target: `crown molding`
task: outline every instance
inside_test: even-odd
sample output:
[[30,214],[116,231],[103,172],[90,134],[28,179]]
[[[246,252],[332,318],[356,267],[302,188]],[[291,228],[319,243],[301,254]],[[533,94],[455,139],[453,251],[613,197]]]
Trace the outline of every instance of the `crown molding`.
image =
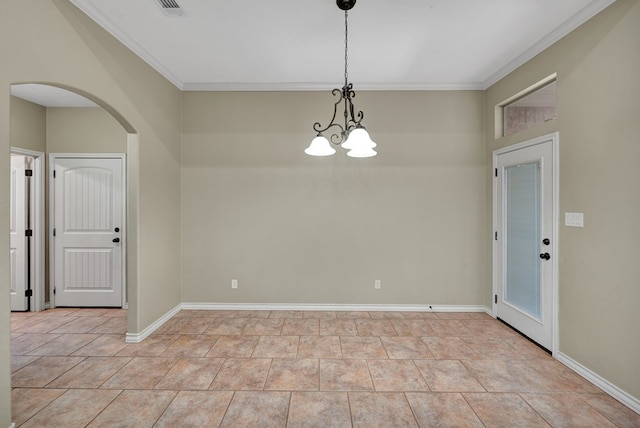
[[574,16],[566,21],[516,58],[508,63],[487,79],[482,85],[482,89],[487,89],[545,50],[593,17],[610,5],[616,0],[594,0]]
[[[341,84],[333,83],[299,83],[295,82],[275,83],[249,82],[230,82],[226,83],[218,82],[201,82],[199,83],[185,83],[182,88],[183,91],[257,91],[331,91],[332,89],[341,87]],[[443,91],[466,90],[485,90],[483,82],[475,82],[469,83],[463,82],[457,83],[453,82],[449,83],[359,83],[354,84],[354,90],[359,91]]]
[[149,52],[141,46],[125,32],[112,20],[105,16],[102,12],[87,1],[79,0],[69,0],[72,4],[85,14],[90,19],[96,22],[97,24],[114,37],[135,54],[179,89],[183,90],[184,83],[163,64],[158,60]]

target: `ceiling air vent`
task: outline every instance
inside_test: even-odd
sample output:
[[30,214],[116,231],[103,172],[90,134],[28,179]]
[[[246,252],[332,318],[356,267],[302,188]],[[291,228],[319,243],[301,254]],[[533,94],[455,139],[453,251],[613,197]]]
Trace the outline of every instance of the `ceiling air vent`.
[[184,12],[180,5],[174,0],[156,0],[159,5],[162,9],[165,14],[169,16],[181,16]]

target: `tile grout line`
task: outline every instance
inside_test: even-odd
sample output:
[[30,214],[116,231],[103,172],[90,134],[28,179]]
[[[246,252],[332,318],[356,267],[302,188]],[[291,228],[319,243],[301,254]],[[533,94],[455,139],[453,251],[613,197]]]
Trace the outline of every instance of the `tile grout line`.
[[[365,361],[367,372],[367,377],[373,388],[371,393],[376,394],[381,394],[388,391],[379,391],[373,379],[370,363],[371,360],[392,361],[410,361],[413,368],[417,370],[422,380],[424,380],[427,390],[425,391],[420,390],[414,391],[411,393],[422,394],[424,393],[429,394],[445,394],[454,393],[462,397],[467,406],[472,410],[474,416],[485,426],[487,425],[481,420],[477,411],[472,405],[467,393],[481,394],[481,395],[486,394],[485,396],[496,394],[497,392],[487,390],[488,386],[480,380],[482,377],[486,377],[487,373],[491,373],[500,367],[499,365],[494,366],[497,368],[491,367],[490,362],[493,361],[505,361],[509,363],[508,368],[512,365],[515,367],[530,370],[532,374],[538,373],[542,370],[549,367],[548,358],[541,359],[525,346],[521,346],[521,342],[512,337],[504,337],[501,335],[496,339],[510,339],[501,341],[505,343],[503,348],[493,350],[489,355],[479,353],[481,349],[487,349],[487,352],[490,352],[492,342],[486,344],[489,346],[481,346],[479,349],[477,346],[473,347],[468,340],[472,337],[476,336],[486,337],[482,334],[483,329],[488,328],[487,334],[491,331],[495,331],[495,326],[487,323],[486,328],[484,323],[489,320],[480,319],[481,323],[477,325],[473,325],[475,319],[467,318],[469,319],[446,317],[439,319],[431,320],[438,322],[438,331],[434,330],[432,335],[426,335],[420,330],[420,334],[410,334],[407,336],[401,336],[398,331],[399,325],[393,321],[400,321],[400,318],[379,318],[371,319],[371,314],[367,312],[368,318],[360,318],[363,320],[384,321],[382,322],[371,323],[371,327],[370,331],[358,331],[355,319],[351,321],[356,325],[357,336],[344,336],[340,334],[332,335],[322,335],[322,325],[325,324],[330,325],[332,320],[341,320],[342,318],[335,317],[330,319],[311,317],[305,319],[310,320],[316,320],[317,323],[314,329],[317,333],[308,337],[324,338],[334,336],[338,338],[337,344],[338,344],[337,350],[340,357],[333,357],[334,351],[326,351],[332,353],[331,358],[321,358],[324,354],[325,350],[311,351],[314,352],[319,352],[322,354],[313,355],[315,354],[308,355],[306,359],[310,359],[317,362],[317,388],[311,391],[321,393],[327,393],[338,392],[332,389],[322,390],[321,386],[322,384],[322,378],[321,362],[324,360],[336,360],[340,361],[353,360],[358,358],[352,358],[352,355],[345,354],[344,349],[344,341],[346,337],[357,337],[361,338],[372,337],[376,337],[378,342],[384,351],[385,358],[361,358],[361,360]],[[132,354],[132,356],[124,357],[120,354],[125,348],[120,349],[114,354],[109,354],[103,358],[130,358],[128,362],[119,368],[99,386],[96,388],[59,388],[65,390],[63,395],[69,393],[69,391],[86,389],[97,390],[106,390],[101,387],[106,383],[131,363],[131,362],[141,358],[150,358],[154,359],[156,358],[167,359],[171,358],[173,362],[164,372],[161,378],[150,388],[143,389],[140,391],[160,391],[155,389],[158,385],[166,379],[168,375],[176,366],[181,360],[197,359],[200,360],[207,358],[219,358],[221,357],[208,356],[220,338],[226,336],[226,334],[217,335],[216,340],[209,340],[212,338],[206,337],[205,332],[215,321],[224,317],[208,317],[197,315],[191,316],[195,319],[200,319],[200,321],[193,321],[191,325],[203,325],[206,321],[207,325],[196,334],[190,335],[183,332],[178,327],[172,329],[170,333],[166,333],[168,337],[173,337],[173,340],[169,344],[165,346],[163,350],[156,354],[156,350],[152,347],[148,350],[142,350],[140,354]],[[390,349],[397,349],[395,348],[388,348],[396,342],[392,341],[386,344],[383,339],[388,337],[386,336],[375,333],[380,333],[374,328],[376,325],[380,327],[386,324],[389,324],[396,336],[388,336],[389,337],[400,338],[411,337],[418,338],[419,340],[430,354],[430,358],[425,358],[425,360],[434,361],[454,361],[460,364],[464,369],[467,375],[481,386],[482,391],[473,392],[471,391],[454,391],[450,392],[444,391],[433,391],[433,386],[428,381],[425,373],[416,364],[417,359],[412,357],[411,356],[413,348],[407,348],[406,352],[402,351],[401,341],[398,341],[398,350],[399,354],[393,354],[403,358],[391,358]],[[75,369],[77,369],[79,365],[83,364],[92,358],[102,358],[102,356],[98,355],[94,356],[89,354],[85,355],[72,355],[81,350],[82,348],[90,346],[94,341],[98,340],[102,337],[109,336],[113,336],[113,334],[105,333],[91,333],[92,330],[85,332],[53,333],[53,331],[46,333],[23,333],[25,332],[16,333],[12,331],[13,339],[16,339],[25,335],[35,334],[50,335],[58,335],[57,337],[45,343],[41,344],[28,352],[32,352],[43,347],[52,342],[58,339],[62,340],[66,338],[71,339],[74,335],[89,334],[96,334],[97,336],[90,341],[82,345],[77,349],[63,355],[53,355],[49,356],[45,355],[30,355],[29,353],[21,354],[16,354],[16,356],[20,356],[28,358],[36,358],[32,361],[29,361],[26,365],[16,370],[16,372],[35,363],[43,358],[60,357],[60,358],[71,357],[83,357],[71,367],[65,370],[63,373],[59,374],[43,386],[38,388],[33,388],[23,387],[25,388],[15,387],[11,390],[20,389],[41,389],[39,390],[51,389],[46,387],[57,380],[61,377]],[[182,355],[175,354],[178,356],[171,357],[165,354],[173,344],[180,340],[181,337],[190,338],[195,338],[198,340],[207,340],[207,344],[211,343],[208,350],[203,356],[201,352],[197,355],[192,355],[188,354]],[[451,349],[444,349],[438,352],[440,358],[435,355],[425,340],[425,338],[431,338],[431,337],[439,339],[456,338],[461,340],[460,346],[465,346],[474,354],[476,354],[478,358],[473,358],[466,354],[467,351],[463,349],[457,349],[457,344]],[[520,383],[517,379],[514,379],[511,384],[515,386],[521,385],[528,386],[526,390],[532,394],[536,394],[541,396],[548,396],[552,395],[546,390],[558,381],[551,378],[545,378],[538,382],[528,382],[525,384]],[[613,410],[614,413],[603,413],[586,401],[586,396],[578,392],[579,390],[585,391],[584,387],[581,389],[577,389],[581,386],[576,383],[570,378],[571,382],[564,388],[557,390],[561,392],[566,390],[566,394],[569,394],[579,398],[583,402],[598,415],[615,424],[612,419],[608,416],[610,414],[614,416],[618,414]],[[525,390],[517,391],[511,391],[507,382],[508,380],[501,381],[498,385],[506,385],[502,388],[498,388],[497,391],[501,391],[504,387],[508,388],[502,393],[516,397],[527,403],[527,408],[533,409],[533,413],[547,423],[551,423],[534,408],[523,396]],[[271,336],[276,337],[283,336],[284,322],[283,321],[278,332],[270,334],[247,335],[242,333],[238,335],[239,337],[248,336],[254,336],[257,338],[253,344],[248,357],[243,357],[243,359],[251,360],[259,358],[255,355],[259,342],[260,338],[264,336]],[[295,336],[297,339],[297,343],[292,357],[284,354],[280,354],[280,357],[286,357],[283,359],[300,360],[301,358],[301,344],[302,346],[301,338],[307,335],[297,334],[288,334],[284,336]],[[258,314],[250,314],[246,317],[241,316],[244,314],[239,313],[234,315],[235,318],[227,318],[230,319],[254,319],[258,320],[263,318],[268,319],[280,319],[284,320],[284,318],[278,318],[272,311],[268,313],[268,317],[259,317]],[[262,383],[262,387],[259,391],[265,393],[271,392],[266,389],[267,385],[267,381],[273,373],[273,367],[274,358],[269,358],[269,366],[263,381]],[[289,393],[289,402],[286,411],[285,426],[289,426],[289,417],[291,416],[294,402],[293,395],[295,391],[293,389],[289,390],[282,390]],[[217,369],[216,373],[212,377],[207,389],[201,391],[219,391],[209,389],[218,377],[224,364],[232,358],[225,355]],[[159,420],[165,414],[175,401],[180,393],[183,389],[174,389],[173,391],[175,395],[162,411],[160,415],[155,422],[156,424]],[[120,389],[120,392],[103,408],[98,413],[92,420],[94,420],[107,409],[111,406],[116,399],[121,396],[124,391],[129,390],[137,390],[135,387],[133,388],[126,388]],[[351,390],[349,386],[346,391],[345,390],[350,414],[351,423],[352,427],[354,423],[354,416],[352,409],[351,394],[356,392],[356,390]],[[411,391],[405,387],[405,389],[396,392],[402,392],[405,401],[408,403],[415,420],[418,421],[418,411],[410,404],[407,394]],[[234,389],[229,389],[225,391],[232,392],[221,419],[220,418],[220,424],[227,415],[232,401],[238,390]],[[53,404],[60,396],[53,400],[46,405],[35,414],[30,416],[28,420],[29,420]],[[465,354],[465,358],[452,358],[455,352],[462,352],[461,356]],[[469,334],[464,334],[459,328],[459,324],[469,331]],[[485,366],[474,363],[477,361],[486,361]],[[260,322],[256,322],[257,329],[253,331],[259,332],[259,326]],[[545,360],[538,363],[530,364],[536,360]],[[182,322],[184,326],[190,325],[189,322]],[[360,333],[369,333],[370,335],[361,336]],[[552,366],[552,372],[556,373],[555,366]],[[304,314],[302,318],[294,318],[298,320],[304,320]],[[410,320],[410,318],[403,318],[404,321]],[[418,320],[424,321],[429,320],[426,318]],[[83,317],[78,316],[73,319],[79,319]],[[264,324],[272,325],[271,321]],[[366,323],[359,323],[364,327]],[[565,377],[565,371],[557,373],[562,373]],[[336,333],[340,332],[343,333],[345,332],[336,330]],[[116,317],[108,317],[111,319],[116,319]],[[46,368],[47,366],[43,364],[42,368]],[[190,389],[184,389],[186,391],[193,391]],[[131,352],[136,352],[133,347]],[[191,317],[185,316],[181,318],[189,318]],[[552,413],[554,419],[556,413]],[[485,373],[485,370],[490,370],[489,372]],[[179,347],[175,350],[179,352]],[[547,401],[552,398],[547,397]],[[333,323],[336,324],[336,328],[339,323]],[[437,344],[439,342],[435,341],[433,342]],[[192,390],[196,392],[201,390]],[[481,373],[483,376],[478,377]],[[408,341],[406,345],[410,345]],[[472,363],[472,367],[468,365]],[[525,379],[529,379],[527,375]],[[398,379],[401,381],[402,377]],[[60,326],[66,325],[65,323]],[[331,331],[325,331],[326,333]],[[490,338],[491,336],[485,336]],[[148,356],[147,353],[151,353]],[[608,409],[607,412],[611,412]],[[481,368],[486,366],[486,368]],[[372,336],[371,333],[374,333]],[[98,326],[94,328],[100,327]]]
[[465,401],[476,417],[485,428],[486,426],[486,425],[479,415],[476,410],[469,401],[465,394],[466,393],[460,392],[459,394],[462,398]]

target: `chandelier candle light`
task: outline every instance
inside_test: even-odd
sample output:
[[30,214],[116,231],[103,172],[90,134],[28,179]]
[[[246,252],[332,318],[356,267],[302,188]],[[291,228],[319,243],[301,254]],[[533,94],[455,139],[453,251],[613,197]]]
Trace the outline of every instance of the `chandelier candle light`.
[[[309,146],[305,151],[306,154],[314,156],[326,156],[333,155],[336,151],[331,144],[338,145],[347,150],[347,157],[372,157],[378,153],[374,150],[376,143],[372,141],[367,131],[361,123],[364,115],[362,111],[355,112],[355,108],[352,100],[355,96],[352,83],[348,83],[348,10],[352,9],[357,0],[336,0],[337,6],[345,13],[345,52],[344,85],[341,89],[337,88],[332,91],[333,96],[338,98],[334,105],[333,116],[330,123],[325,128],[317,121],[312,128],[318,133]],[[344,125],[335,121],[340,103],[344,103]],[[327,131],[331,132],[330,141],[322,134]]]

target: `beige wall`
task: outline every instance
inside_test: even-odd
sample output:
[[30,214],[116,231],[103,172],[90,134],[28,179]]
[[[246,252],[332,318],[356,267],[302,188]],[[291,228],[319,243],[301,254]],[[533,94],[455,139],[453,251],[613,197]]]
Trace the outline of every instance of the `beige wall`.
[[46,119],[47,147],[47,153],[126,153],[127,134],[123,127],[105,110],[101,108],[47,108]]
[[19,98],[10,96],[10,141],[12,146],[19,148],[46,153],[46,108]]
[[[640,2],[619,0],[602,13],[492,87],[487,92],[486,110],[491,113],[496,104],[554,72],[558,72],[558,116],[556,120],[506,138],[494,139],[493,114],[487,114],[487,177],[490,177],[491,150],[555,131],[560,133],[560,173],[559,304],[560,351],[640,400],[640,337],[637,330],[640,325],[640,265],[637,258],[640,253],[640,170],[637,166],[640,155],[640,78]],[[585,228],[563,227],[564,212],[584,212]]]
[[[342,152],[331,158],[310,158],[301,153],[313,135],[311,123],[328,119],[332,102],[328,93],[183,93],[179,91],[64,0],[6,0],[0,22],[0,152],[0,170],[8,168],[8,152],[12,139],[10,83],[43,82],[79,89],[117,116],[125,129],[139,134],[140,146],[127,151],[139,176],[130,177],[139,193],[130,204],[140,214],[134,228],[138,246],[134,252],[136,285],[130,291],[129,331],[138,333],[181,301],[210,302],[402,303],[491,305],[491,225],[491,150],[554,131],[560,131],[560,211],[585,212],[585,229],[560,228],[560,350],[637,398],[640,394],[639,312],[640,196],[637,190],[640,124],[640,80],[640,2],[619,0],[603,13],[485,92],[359,92],[357,100],[381,155],[372,159],[347,159]],[[497,103],[554,72],[558,72],[558,119],[514,136],[495,140],[493,108]],[[9,299],[0,299],[0,427],[10,426]],[[0,283],[9,283],[8,253],[0,252]],[[8,204],[0,204],[0,228],[8,229]],[[8,199],[8,179],[0,175],[0,199]],[[382,279],[382,290],[373,290],[373,279]],[[237,291],[229,288],[232,277],[240,281]],[[8,245],[8,237],[0,235],[0,245]]]
[[[139,135],[139,178],[139,194],[137,198],[139,215],[136,224],[130,225],[130,232],[134,231],[139,245],[133,257],[139,262],[135,266],[138,283],[130,288],[129,332],[140,332],[180,302],[179,230],[180,152],[180,124],[181,108],[180,91],[86,17],[66,0],[6,0],[0,15],[0,55],[2,59],[0,70],[0,153],[0,169],[8,169],[8,156],[10,141],[10,83],[50,83],[79,90],[118,116],[124,128]],[[10,412],[9,313],[8,299],[0,299],[0,427],[10,426]],[[7,253],[0,252],[0,282],[8,284],[10,272]],[[8,204],[0,204],[0,228],[8,229]],[[0,199],[8,200],[8,177],[0,176]],[[8,246],[8,236],[0,236],[0,245]]]
[[[487,262],[482,249],[485,221],[483,91],[453,92],[357,92],[357,107],[363,110],[373,139],[379,144],[379,156],[368,159],[347,159],[344,150],[329,158],[308,157],[303,151],[314,136],[313,122],[329,120],[334,102],[329,92],[183,93],[182,244],[182,298],[184,302],[217,302],[482,305],[487,301],[482,280]],[[239,289],[231,290],[231,279],[239,280]],[[374,290],[374,279],[382,280],[382,289]]]

